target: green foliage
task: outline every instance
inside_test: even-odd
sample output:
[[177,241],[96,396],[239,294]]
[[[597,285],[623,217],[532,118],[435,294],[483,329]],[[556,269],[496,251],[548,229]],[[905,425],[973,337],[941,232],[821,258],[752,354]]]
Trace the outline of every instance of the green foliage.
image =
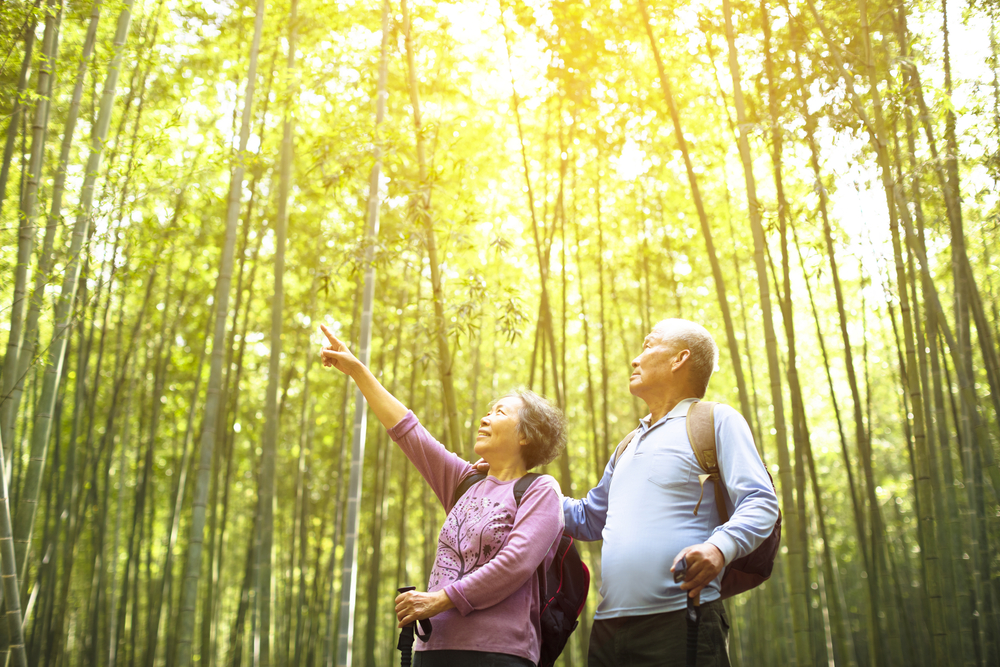
[[[372,248],[377,272],[371,367],[434,433],[446,433],[429,269],[418,194],[429,189],[461,431],[470,434],[492,398],[519,385],[563,396],[570,427],[569,462],[550,466],[568,494],[582,495],[597,480],[609,452],[645,409],[626,393],[629,365],[647,331],[661,318],[679,316],[705,323],[724,351],[709,396],[738,406],[738,386],[697,213],[639,9],[627,2],[416,3],[411,8],[429,174],[419,179],[401,14],[391,20],[388,110],[377,138],[373,128],[380,39],[378,6],[353,0],[300,2],[296,80],[285,75],[288,2],[271,3],[265,20],[227,328],[224,406],[216,441],[214,572],[203,557],[201,581],[215,577],[215,600],[199,601],[198,624],[208,609],[211,647],[196,639],[195,654],[202,666],[251,659],[253,594],[241,597],[253,551],[268,361],[281,125],[286,106],[296,117],[286,268],[274,541],[273,664],[318,664],[323,660],[331,589],[338,600],[345,491],[354,389],[316,363],[322,322],[357,347],[360,287],[365,269],[364,217],[375,141],[385,146],[380,233]],[[252,3],[155,0],[136,6],[96,195],[27,569],[24,573],[30,664],[104,665],[114,635],[118,663],[171,664],[194,490],[219,262],[254,20]],[[778,116],[768,110],[760,3],[738,1],[734,7],[751,153],[769,251],[781,282],[780,226],[770,158],[773,125],[782,136],[784,185],[805,268],[790,249],[796,357],[823,505],[804,495],[815,655],[799,663],[880,664],[867,629],[874,622],[918,664],[930,663],[919,525],[903,368],[899,295],[874,153],[830,53],[836,48],[865,104],[870,105],[855,3],[823,3],[834,46],[825,42],[804,3],[769,3]],[[943,83],[939,7],[905,2],[872,5],[873,51],[895,157],[912,214],[920,213],[934,284],[955,332],[952,231],[942,184],[908,83],[894,22],[904,10],[938,152],[945,154],[949,112],[957,115],[958,172],[966,250],[995,344],[1000,337],[996,179],[1000,177],[995,3],[974,3],[964,16],[949,5],[953,91]],[[651,21],[671,82],[715,241],[753,413],[747,415],[770,469],[778,478],[764,341],[721,7],[701,2],[652,6]],[[936,499],[955,491],[957,515],[938,515],[932,538],[944,544],[943,524],[953,524],[964,565],[945,578],[959,609],[948,636],[975,643],[971,664],[988,664],[998,649],[997,493],[989,476],[998,433],[988,359],[973,323],[964,362],[938,340],[943,403],[928,427],[936,449]],[[355,655],[360,662],[368,605],[377,605],[376,664],[392,662],[392,590],[425,580],[443,513],[390,443],[379,460],[384,431],[372,418],[364,471],[359,589],[378,576],[379,598],[358,600]],[[13,509],[24,492],[31,431],[86,162],[121,2],[105,2],[77,125],[35,354],[9,444]],[[889,568],[879,573],[896,617],[872,620],[866,579],[876,574],[859,542],[845,466],[864,484],[821,213],[820,187],[829,196],[835,249],[882,517]],[[777,596],[788,583],[783,571],[763,589],[734,601],[733,655],[748,665],[790,662],[791,624]],[[38,210],[47,209],[91,4],[69,0],[63,6],[56,82],[48,121]],[[24,152],[30,151],[31,124],[16,131],[0,224],[0,332],[9,332]],[[44,9],[10,0],[0,9],[0,112],[6,120],[16,97],[26,28]],[[985,435],[967,460],[957,363],[970,367]],[[829,590],[841,587],[853,656],[827,655]],[[813,291],[848,448],[845,462],[805,281]],[[167,600],[158,599],[180,479],[186,484]],[[818,512],[823,511],[839,582],[824,580]],[[545,267],[555,351],[543,333],[539,253]],[[22,102],[34,105],[41,22]],[[925,327],[930,301],[918,274],[912,291]],[[814,179],[806,137],[815,132],[823,182]],[[144,504],[138,498],[147,446],[153,455]],[[154,271],[157,275],[136,339],[129,340]],[[582,628],[564,664],[586,660]],[[779,358],[786,365],[789,347],[776,311]],[[150,617],[163,606],[157,642],[151,649]],[[916,154],[909,159],[907,111],[911,112]],[[935,410],[933,376],[922,396]],[[42,228],[28,272],[33,285]],[[510,41],[516,116],[504,29]],[[473,458],[471,437],[458,453]],[[938,422],[953,440],[939,443]],[[371,529],[383,533],[377,554]]]

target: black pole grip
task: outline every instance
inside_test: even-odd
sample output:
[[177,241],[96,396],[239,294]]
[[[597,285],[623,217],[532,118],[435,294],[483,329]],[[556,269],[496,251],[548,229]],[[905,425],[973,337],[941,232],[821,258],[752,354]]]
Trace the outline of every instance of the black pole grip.
[[[411,667],[412,661],[412,648],[414,641],[414,628],[415,624],[411,623],[401,629],[397,645],[397,649],[401,652],[401,667]],[[401,594],[406,592],[415,590],[416,586],[405,586],[397,589],[397,593]]]
[[685,615],[687,624],[686,667],[696,667],[697,660],[698,640],[698,633],[701,613],[700,595],[693,598],[689,596],[687,598],[687,606]]

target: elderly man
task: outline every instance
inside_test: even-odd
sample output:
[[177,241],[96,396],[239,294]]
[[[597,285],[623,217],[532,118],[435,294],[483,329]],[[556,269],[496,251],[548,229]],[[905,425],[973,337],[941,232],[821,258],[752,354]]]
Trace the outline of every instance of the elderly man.
[[[581,500],[564,498],[565,532],[584,541],[603,539],[601,600],[596,613],[589,648],[589,667],[620,665],[685,665],[686,652],[685,595],[700,596],[701,608],[697,663],[699,667],[728,666],[728,619],[719,595],[723,569],[735,559],[750,553],[770,535],[778,516],[778,503],[770,480],[753,443],[752,434],[744,418],[730,406],[717,405],[714,412],[717,453],[730,519],[722,524],[712,481],[700,483],[700,468],[685,427],[689,407],[704,395],[718,358],[718,348],[705,327],[682,319],[668,319],[658,323],[644,340],[641,352],[632,362],[630,392],[645,402],[651,414],[641,420],[628,446],[608,463],[600,483]],[[687,579],[676,585],[671,571],[683,556],[687,565]]]

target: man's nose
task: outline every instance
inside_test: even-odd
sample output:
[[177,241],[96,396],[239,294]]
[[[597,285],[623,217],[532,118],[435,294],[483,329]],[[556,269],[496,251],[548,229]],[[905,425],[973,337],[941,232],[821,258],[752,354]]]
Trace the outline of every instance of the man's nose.
[[632,360],[630,364],[632,368],[637,368],[639,364],[638,357],[636,357],[636,358]]
[[483,427],[488,426],[489,422],[488,419],[488,415],[481,417],[480,424],[480,426]]

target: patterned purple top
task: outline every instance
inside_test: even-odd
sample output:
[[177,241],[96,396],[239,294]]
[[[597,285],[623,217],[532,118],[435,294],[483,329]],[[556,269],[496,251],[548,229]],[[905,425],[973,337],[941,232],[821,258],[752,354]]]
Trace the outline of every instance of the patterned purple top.
[[547,567],[554,557],[563,528],[560,487],[554,478],[545,474],[530,485],[518,507],[512,494],[516,480],[504,482],[488,477],[472,486],[453,507],[454,493],[462,480],[474,471],[472,466],[435,440],[409,411],[388,433],[427,481],[449,514],[439,534],[436,558],[428,586],[430,592],[444,590],[457,607],[433,617],[434,630],[428,642],[416,640],[415,650],[465,650],[514,654],[537,663],[540,657],[538,566],[544,560]]

